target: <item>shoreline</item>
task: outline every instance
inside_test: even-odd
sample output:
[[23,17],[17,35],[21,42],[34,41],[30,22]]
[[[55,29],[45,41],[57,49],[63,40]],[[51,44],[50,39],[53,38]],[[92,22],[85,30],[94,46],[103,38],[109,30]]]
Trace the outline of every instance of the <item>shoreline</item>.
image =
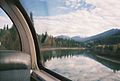
[[116,63],[120,64],[120,60],[116,60],[116,59],[103,56],[97,55],[96,56],[98,57],[102,59],[103,59]]
[[64,47],[61,47],[57,48],[43,48],[39,49],[42,51],[46,51],[59,50],[85,50],[87,48],[70,48]]

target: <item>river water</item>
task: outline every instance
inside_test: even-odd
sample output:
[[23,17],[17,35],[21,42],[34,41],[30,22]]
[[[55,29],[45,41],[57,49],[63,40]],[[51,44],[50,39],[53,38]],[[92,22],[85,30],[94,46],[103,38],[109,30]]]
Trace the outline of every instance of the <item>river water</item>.
[[95,53],[91,52],[88,50],[53,50],[51,51],[42,51],[42,54],[44,62],[45,67],[51,70],[68,78],[74,81],[120,81],[120,73],[119,68],[120,70],[120,65],[119,63],[115,63],[108,60],[107,60],[97,57]]

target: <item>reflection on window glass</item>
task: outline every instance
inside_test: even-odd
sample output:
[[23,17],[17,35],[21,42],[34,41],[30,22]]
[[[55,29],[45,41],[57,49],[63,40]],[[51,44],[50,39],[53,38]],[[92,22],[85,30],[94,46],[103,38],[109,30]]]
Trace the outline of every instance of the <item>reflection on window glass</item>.
[[19,36],[17,31],[15,27],[9,18],[4,11],[0,8],[0,50],[16,50],[20,51],[21,49]]
[[117,1],[111,0],[98,1],[94,0],[35,0],[37,1],[29,0],[27,1],[21,0],[22,5],[24,6],[32,21],[36,30],[41,48],[41,53],[43,57],[43,65],[51,70],[71,79],[74,81],[98,81],[96,80],[105,81],[109,81],[120,80],[120,70],[120,59],[119,61],[120,55],[120,11],[119,13],[120,5],[120,0],[115,0]]

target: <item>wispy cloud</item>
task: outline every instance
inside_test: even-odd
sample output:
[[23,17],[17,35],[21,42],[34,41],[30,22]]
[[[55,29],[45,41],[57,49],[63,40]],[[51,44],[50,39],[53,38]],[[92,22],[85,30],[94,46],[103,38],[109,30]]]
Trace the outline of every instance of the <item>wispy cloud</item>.
[[48,9],[49,7],[49,12],[52,13],[51,15],[55,14],[53,15],[56,15],[67,14],[73,12],[73,11],[82,10],[90,11],[96,8],[97,7],[93,4],[89,3],[85,0],[54,0],[53,2],[49,2],[48,0],[49,5]]
[[[68,14],[60,15],[45,17],[39,17],[41,16],[34,17],[35,19],[35,26],[38,33],[42,33],[43,32],[48,31],[48,33],[55,36],[58,35],[62,34],[72,36],[76,35],[87,36],[91,36],[105,31],[114,28],[119,28],[120,30],[120,8],[119,3],[120,5],[120,0],[106,0],[102,1],[90,0],[86,0],[86,3],[87,4],[92,4],[96,5],[96,8],[90,11],[90,12],[86,10],[77,9],[77,11],[72,12]],[[73,1],[85,1],[85,0],[64,0],[67,1],[66,4],[67,5],[77,5],[77,3]],[[69,3],[70,1],[75,3]],[[65,9],[64,6],[63,9]],[[68,9],[67,7],[66,9]]]
[[78,10],[78,9],[82,10],[86,10],[89,11],[95,8],[96,6],[90,3],[86,2],[86,0],[65,0],[65,6],[74,10]]

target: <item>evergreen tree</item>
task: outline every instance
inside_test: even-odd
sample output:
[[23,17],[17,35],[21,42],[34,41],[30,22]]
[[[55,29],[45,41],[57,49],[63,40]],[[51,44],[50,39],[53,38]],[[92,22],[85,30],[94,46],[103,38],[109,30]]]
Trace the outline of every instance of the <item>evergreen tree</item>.
[[30,18],[34,26],[33,14],[34,13],[30,12]]
[[7,29],[8,31],[9,27],[7,24]]

